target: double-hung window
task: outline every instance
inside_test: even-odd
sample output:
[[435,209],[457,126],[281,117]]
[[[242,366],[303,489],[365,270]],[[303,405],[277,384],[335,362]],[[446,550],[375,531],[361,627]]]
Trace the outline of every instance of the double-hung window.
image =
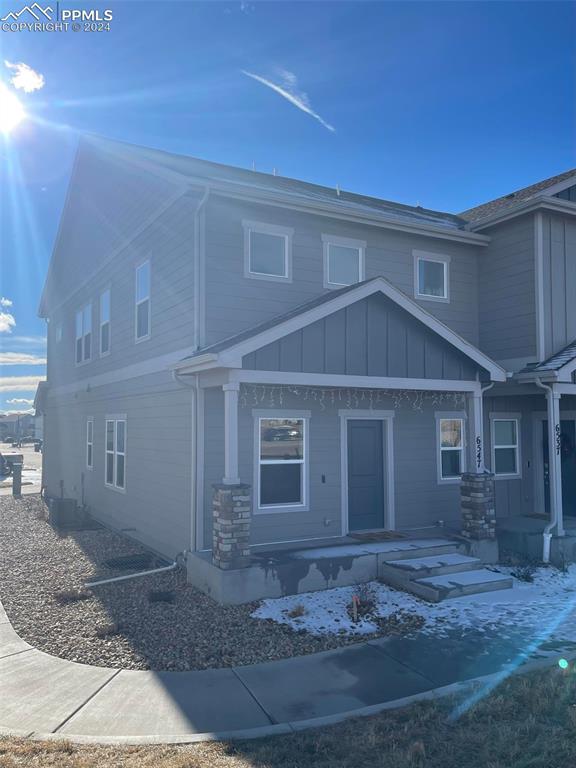
[[243,221],[244,233],[244,273],[246,277],[282,281],[291,281],[291,249],[293,230],[287,227],[257,222]]
[[146,261],[136,268],[136,283],[135,287],[136,295],[135,320],[135,335],[136,341],[141,341],[150,337],[150,325],[151,321],[150,312],[150,288],[151,278],[150,261]]
[[492,439],[492,468],[496,477],[519,477],[520,471],[519,418],[506,415],[496,415],[492,414],[490,418]]
[[106,419],[105,442],[105,484],[110,487],[121,490],[125,489],[126,438],[126,418],[110,418]]
[[307,419],[303,417],[293,417],[279,418],[258,416],[257,421],[257,472],[258,506],[260,510],[278,507],[304,507],[307,503]]
[[76,313],[76,333],[75,356],[75,360],[77,364],[90,360],[91,356],[92,328],[92,304],[89,303]]
[[100,355],[103,356],[109,354],[110,350],[110,289],[107,289],[100,294]]
[[366,242],[328,235],[323,235],[324,265],[324,287],[337,288],[358,283],[364,279],[364,257]]
[[93,469],[93,454],[94,422],[92,418],[89,418],[86,423],[86,467],[89,469]]
[[453,482],[459,480],[465,469],[465,418],[448,415],[437,417],[438,454],[439,462],[438,472],[439,480]]
[[449,271],[450,257],[421,251],[414,251],[415,275],[415,294],[416,298],[445,302],[449,302]]

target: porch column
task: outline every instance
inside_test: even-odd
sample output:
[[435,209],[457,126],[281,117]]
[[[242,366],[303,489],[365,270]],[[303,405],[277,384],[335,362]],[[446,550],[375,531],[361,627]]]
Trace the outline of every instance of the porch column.
[[468,431],[469,437],[468,454],[469,460],[468,464],[470,473],[481,474],[485,472],[484,449],[484,435],[483,402],[482,389],[478,390],[468,395],[468,404],[469,424]]
[[227,383],[222,386],[224,393],[224,427],[225,431],[224,464],[225,467],[223,481],[223,485],[239,485],[240,481],[238,469],[238,409],[239,383],[234,382],[232,383]]
[[557,536],[564,536],[561,463],[561,436],[560,403],[561,394],[555,390],[553,384],[546,390],[548,425],[550,499],[551,519],[557,521]]

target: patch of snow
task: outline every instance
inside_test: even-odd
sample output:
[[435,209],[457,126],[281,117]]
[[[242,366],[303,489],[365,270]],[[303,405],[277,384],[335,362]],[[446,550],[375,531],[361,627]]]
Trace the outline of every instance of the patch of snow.
[[[515,579],[513,588],[450,599],[438,604],[432,604],[377,582],[370,582],[376,601],[376,616],[384,618],[401,611],[422,617],[425,623],[420,632],[438,637],[447,637],[455,630],[473,629],[482,633],[495,633],[504,638],[512,634],[525,634],[527,639],[545,634],[554,639],[576,641],[576,565],[572,565],[564,574],[553,567],[536,569],[533,584]],[[378,628],[375,622],[367,618],[353,623],[346,610],[357,590],[356,586],[351,586],[263,601],[252,614],[255,618],[271,620],[316,635],[342,634],[360,636],[377,632]],[[499,566],[493,570],[510,577],[514,568]],[[305,614],[292,618],[288,615],[297,606],[303,606]]]

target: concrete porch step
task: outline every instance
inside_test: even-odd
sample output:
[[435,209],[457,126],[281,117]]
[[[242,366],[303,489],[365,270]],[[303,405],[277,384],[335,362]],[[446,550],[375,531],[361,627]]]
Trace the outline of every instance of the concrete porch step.
[[513,588],[513,578],[484,568],[476,570],[469,570],[457,573],[446,574],[410,580],[405,584],[404,589],[431,602],[439,602],[444,600],[468,595]]
[[430,577],[482,569],[482,563],[479,558],[466,556],[456,552],[450,552],[446,554],[436,554],[432,556],[393,560],[385,560],[379,564],[379,577],[389,584],[402,588],[409,581]]

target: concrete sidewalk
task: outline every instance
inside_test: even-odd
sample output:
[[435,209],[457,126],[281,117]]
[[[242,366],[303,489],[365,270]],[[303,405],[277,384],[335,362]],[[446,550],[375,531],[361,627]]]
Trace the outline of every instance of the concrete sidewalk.
[[[249,666],[193,672],[158,672],[125,670],[88,666],[53,657],[35,649],[17,636],[0,604],[0,733],[42,738],[64,738],[77,742],[122,743],[159,743],[190,742],[208,738],[237,738],[286,733],[408,703],[415,698],[437,695],[461,688],[461,683],[517,667],[519,658],[524,661],[521,643],[504,643],[468,632],[468,637],[436,638],[420,634],[413,638],[392,638],[363,643],[328,652]],[[559,658],[560,648],[539,655],[540,663]]]

